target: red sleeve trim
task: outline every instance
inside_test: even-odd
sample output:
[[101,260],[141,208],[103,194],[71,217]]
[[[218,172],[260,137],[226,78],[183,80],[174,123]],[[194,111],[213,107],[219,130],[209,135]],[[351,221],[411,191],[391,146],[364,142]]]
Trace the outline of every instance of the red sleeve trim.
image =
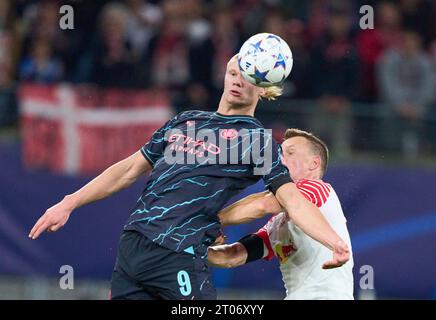
[[266,246],[268,251],[268,255],[263,259],[267,260],[271,260],[274,256],[274,252],[272,248],[270,240],[268,234],[267,230],[265,228],[261,228],[260,230],[255,233],[255,234],[261,238]]
[[296,185],[299,190],[306,198],[313,203],[318,207],[321,207],[327,200],[331,191],[331,187],[327,184],[321,181],[304,179],[299,181],[298,181]]

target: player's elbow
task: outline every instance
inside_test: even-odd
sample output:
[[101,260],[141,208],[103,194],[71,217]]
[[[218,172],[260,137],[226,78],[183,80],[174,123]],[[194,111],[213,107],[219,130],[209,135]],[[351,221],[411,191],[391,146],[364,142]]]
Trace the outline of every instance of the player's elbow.
[[253,217],[254,219],[263,218],[268,213],[268,205],[266,201],[266,199],[262,198],[255,200],[252,205],[253,205],[254,209],[253,211],[254,213]]
[[272,193],[266,193],[262,198],[258,199],[257,204],[256,202],[257,210],[255,211],[259,212],[259,217],[257,218],[261,218],[263,217],[267,214],[276,214],[281,212],[282,208],[280,204]]
[[212,266],[222,268],[231,268],[231,264],[229,262],[229,253],[227,249],[228,245],[216,245],[218,246],[209,247],[208,250],[208,261]]
[[229,244],[228,253],[227,266],[228,268],[232,268],[240,266],[244,264],[245,264],[247,256],[247,252],[245,248],[241,243],[237,242],[230,245]]

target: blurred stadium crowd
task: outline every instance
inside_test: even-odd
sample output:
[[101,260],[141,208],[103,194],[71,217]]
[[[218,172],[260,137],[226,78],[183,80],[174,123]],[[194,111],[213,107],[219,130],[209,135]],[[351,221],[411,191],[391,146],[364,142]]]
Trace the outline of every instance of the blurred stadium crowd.
[[[284,85],[285,98],[280,100],[280,109],[286,109],[288,103],[299,108],[305,106],[312,111],[300,122],[291,124],[309,128],[331,142],[333,151],[340,151],[345,155],[354,149],[372,149],[397,152],[404,155],[430,154],[436,150],[436,105],[435,101],[436,47],[436,2],[423,0],[376,1],[322,0],[307,1],[293,0],[151,0],[89,1],[79,0],[63,1],[1,0],[0,5],[0,127],[17,125],[18,117],[17,87],[25,81],[51,85],[63,82],[121,88],[164,88],[169,90],[173,106],[179,111],[186,109],[215,109],[222,90],[224,72],[228,59],[235,54],[245,39],[258,32],[269,32],[279,35],[289,43],[294,55],[294,65],[291,75]],[[68,3],[74,7],[74,30],[61,30],[59,26],[59,7]],[[367,4],[373,6],[375,13],[375,29],[359,29],[359,7]],[[290,108],[285,118],[292,119],[294,109]],[[288,126],[290,121],[282,120],[278,125]]]

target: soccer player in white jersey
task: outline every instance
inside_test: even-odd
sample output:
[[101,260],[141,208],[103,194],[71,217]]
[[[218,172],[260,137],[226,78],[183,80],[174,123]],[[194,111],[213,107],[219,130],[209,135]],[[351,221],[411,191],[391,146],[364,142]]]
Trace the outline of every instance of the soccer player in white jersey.
[[270,213],[276,214],[256,233],[243,237],[238,242],[210,247],[208,251],[208,259],[212,265],[220,267],[235,267],[262,258],[269,260],[276,256],[279,260],[282,276],[286,290],[286,299],[353,299],[353,262],[350,237],[347,229],[346,222],[337,194],[331,185],[321,180],[326,170],[328,162],[328,149],[325,143],[313,134],[297,129],[288,129],[285,134],[285,140],[282,145],[283,153],[283,161],[289,169],[291,176],[302,195],[317,206],[333,228],[348,245],[350,249],[350,260],[343,265],[329,270],[323,262],[331,255],[330,251],[301,231],[288,217],[272,194],[261,193],[250,196],[221,211],[219,215],[223,225],[231,225],[233,219],[245,217],[246,222]]

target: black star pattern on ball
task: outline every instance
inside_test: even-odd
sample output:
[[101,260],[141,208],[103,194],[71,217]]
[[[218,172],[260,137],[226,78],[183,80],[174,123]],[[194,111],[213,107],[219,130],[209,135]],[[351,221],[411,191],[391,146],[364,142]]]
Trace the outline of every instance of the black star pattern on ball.
[[256,67],[255,69],[255,73],[253,74],[249,74],[249,76],[253,78],[255,80],[256,84],[258,84],[262,82],[268,82],[267,78],[266,80],[266,76],[268,72],[269,71],[264,72],[260,72]]

